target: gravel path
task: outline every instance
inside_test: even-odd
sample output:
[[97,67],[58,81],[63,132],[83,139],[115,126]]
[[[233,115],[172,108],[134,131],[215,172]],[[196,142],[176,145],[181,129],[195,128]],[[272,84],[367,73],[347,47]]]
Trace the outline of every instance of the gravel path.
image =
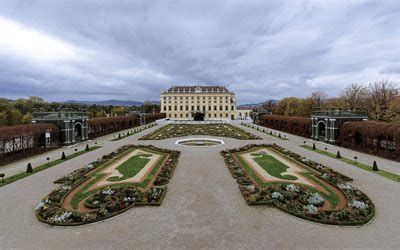
[[[187,248],[226,248],[230,249],[247,248],[265,249],[272,248],[398,248],[400,244],[398,233],[400,229],[400,184],[336,160],[302,148],[297,145],[305,139],[296,139],[289,135],[290,141],[282,141],[251,129],[240,127],[262,137],[263,140],[242,141],[229,138],[215,137],[225,141],[225,145],[208,148],[184,147],[175,144],[176,138],[157,141],[137,141],[139,137],[159,127],[158,126],[116,142],[101,140],[103,147],[11,184],[0,188],[0,249],[71,249],[75,248],[94,249],[158,249]],[[291,216],[275,208],[261,207],[251,207],[246,204],[235,181],[230,174],[219,153],[222,149],[238,147],[251,143],[271,143],[276,142],[280,145],[314,160],[319,161],[355,179],[354,184],[369,195],[375,204],[377,210],[375,219],[369,224],[361,227],[342,227],[317,224]],[[98,223],[75,227],[53,227],[39,222],[34,215],[34,208],[43,196],[49,193],[55,186],[52,181],[108,153],[125,144],[141,144],[180,150],[182,154],[167,191],[163,204],[159,207],[144,207],[134,208],[120,215]],[[391,167],[400,169],[400,163],[394,163]]]

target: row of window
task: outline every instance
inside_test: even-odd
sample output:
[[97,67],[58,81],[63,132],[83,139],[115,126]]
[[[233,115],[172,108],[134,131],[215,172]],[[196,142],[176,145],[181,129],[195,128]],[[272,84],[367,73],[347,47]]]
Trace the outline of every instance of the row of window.
[[[189,107],[190,106],[185,106],[185,109],[184,106],[163,106],[163,111],[189,111]],[[219,110],[218,110],[218,106],[208,106],[208,111],[213,111],[211,110],[217,111],[229,111],[229,107],[227,104],[223,110],[224,106],[219,106]],[[197,106],[197,110],[195,106],[191,106],[191,110],[190,111],[201,111],[200,109],[201,107]],[[202,112],[206,111],[206,106],[202,106]],[[231,110],[233,110],[236,108],[233,106],[231,106]]]

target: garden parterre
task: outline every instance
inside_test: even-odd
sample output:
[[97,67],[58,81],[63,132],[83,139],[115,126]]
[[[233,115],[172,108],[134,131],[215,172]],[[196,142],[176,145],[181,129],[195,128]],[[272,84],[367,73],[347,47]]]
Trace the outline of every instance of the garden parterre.
[[[36,208],[36,215],[40,221],[53,225],[79,225],[94,222],[108,218],[123,212],[135,206],[146,205],[160,205],[166,191],[166,185],[171,177],[178,160],[180,153],[176,151],[161,149],[151,146],[138,146],[126,145],[108,155],[103,156],[101,160],[93,162],[55,181],[59,186],[41,201]],[[137,175],[141,178],[134,179]]]
[[142,140],[159,140],[168,138],[188,136],[189,135],[204,135],[215,136],[228,137],[237,139],[242,140],[246,140],[261,139],[261,138],[243,130],[237,127],[227,124],[169,124],[155,131],[140,138]]
[[[284,149],[275,144],[267,145],[250,145],[237,149],[222,151],[221,153],[233,176],[237,181],[244,197],[249,205],[273,205],[290,214],[309,220],[326,224],[347,225],[358,225],[367,223],[374,217],[374,205],[367,195],[348,183],[352,179],[334,171],[327,167]],[[280,166],[274,161],[269,160],[265,161],[268,165],[260,167],[276,169],[269,172],[275,179],[266,180],[255,170],[255,166],[243,159],[243,154],[250,153],[255,158],[260,157],[262,150],[267,149],[281,155],[281,156],[294,163],[303,170],[295,172],[287,172],[285,166]],[[296,183],[297,178],[301,176],[312,185],[305,183]],[[255,162],[263,166],[263,162]],[[278,169],[276,173],[272,172]]]

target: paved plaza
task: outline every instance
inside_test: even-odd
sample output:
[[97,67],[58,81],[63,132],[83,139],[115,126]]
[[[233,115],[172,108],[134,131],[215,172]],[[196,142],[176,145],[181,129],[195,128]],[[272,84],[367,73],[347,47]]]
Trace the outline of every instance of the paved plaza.
[[[211,137],[223,140],[225,144],[212,147],[186,147],[175,144],[176,140],[193,137],[207,138],[207,135],[144,141],[139,138],[163,126],[159,125],[118,141],[111,141],[114,135],[109,135],[96,140],[100,148],[23,179],[0,188],[0,249],[52,249],[57,248],[112,249],[219,248],[235,249],[240,248],[264,249],[269,248],[398,248],[400,244],[398,233],[400,229],[400,184],[343,162],[300,147],[305,139],[309,146],[313,141],[292,135],[286,135],[290,139],[285,141],[235,123],[235,125],[262,138],[262,140],[240,140],[223,137]],[[308,158],[324,164],[354,179],[354,185],[367,194],[375,204],[376,210],[375,217],[369,224],[359,227],[346,227],[318,224],[291,216],[275,208],[258,206],[248,206],[241,194],[237,184],[232,177],[221,156],[220,151],[256,143],[274,143]],[[35,207],[41,199],[55,188],[53,181],[70,172],[105,155],[126,144],[153,145],[157,147],[178,150],[182,153],[162,204],[158,207],[142,207],[134,208],[115,217],[97,223],[74,227],[55,227],[39,222],[34,213]],[[387,160],[340,148],[342,156],[351,158],[356,154],[360,162],[371,164],[373,160],[377,160],[379,168],[400,174],[400,163]],[[35,165],[45,162],[46,157],[58,158],[63,150],[73,152],[72,148],[57,150],[0,168],[0,172],[13,173],[25,168],[29,160]],[[328,150],[336,153],[337,147],[328,145]],[[83,150],[86,143],[75,146]]]

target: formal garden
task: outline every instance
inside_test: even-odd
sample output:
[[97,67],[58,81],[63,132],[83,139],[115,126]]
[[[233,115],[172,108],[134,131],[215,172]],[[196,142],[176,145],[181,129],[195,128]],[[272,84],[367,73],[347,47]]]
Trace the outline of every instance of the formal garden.
[[99,160],[86,165],[62,177],[54,182],[58,187],[44,198],[37,206],[35,211],[38,219],[45,223],[53,225],[81,225],[106,219],[126,211],[136,206],[155,205],[160,205],[167,189],[167,185],[173,173],[180,155],[180,151],[175,151],[157,148],[153,146],[144,146],[126,145],[109,154],[104,156]]
[[177,137],[182,137],[192,135],[203,135],[224,137],[228,137],[237,139],[242,140],[248,140],[261,139],[261,138],[229,124],[169,124],[155,131],[140,138],[142,140],[158,140]]
[[349,183],[352,179],[337,172],[328,167],[289,151],[275,144],[265,144],[261,145],[248,145],[241,148],[223,151],[221,153],[232,175],[236,180],[245,199],[249,205],[261,205],[274,206],[292,215],[315,222],[337,225],[359,225],[367,223],[374,217],[375,210],[374,205],[367,195]]

